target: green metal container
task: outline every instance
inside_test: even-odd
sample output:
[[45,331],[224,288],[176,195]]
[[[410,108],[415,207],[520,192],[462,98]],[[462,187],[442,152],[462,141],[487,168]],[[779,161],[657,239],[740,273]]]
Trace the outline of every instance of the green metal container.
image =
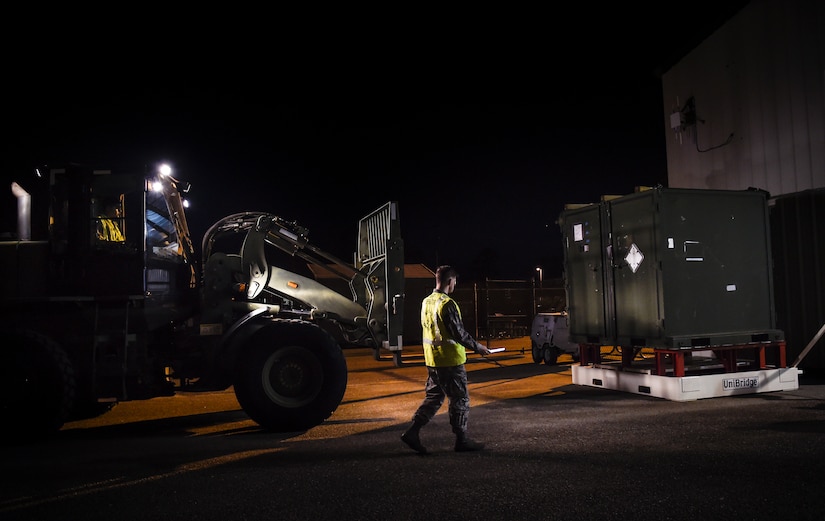
[[612,282],[612,274],[606,261],[605,247],[609,244],[609,226],[605,204],[592,204],[564,210],[559,221],[562,228],[564,245],[565,282],[570,340],[577,343],[603,343],[604,339],[613,337],[615,330],[615,318],[613,309]]
[[[560,219],[566,252],[565,267],[571,340],[594,343],[594,333],[599,332],[598,342],[603,345],[642,346],[671,349],[691,349],[783,340],[783,333],[777,329],[774,308],[767,193],[756,190],[735,191],[656,188],[601,202],[593,208],[564,212]],[[591,218],[598,215],[600,233],[580,235],[577,229],[592,230]],[[596,300],[594,288],[599,278],[604,286]],[[597,252],[588,256],[582,250]]]

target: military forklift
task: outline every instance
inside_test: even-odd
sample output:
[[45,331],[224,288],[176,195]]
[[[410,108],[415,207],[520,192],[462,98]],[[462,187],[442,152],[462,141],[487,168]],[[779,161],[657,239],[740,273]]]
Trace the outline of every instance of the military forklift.
[[[135,173],[71,164],[34,170],[32,177],[11,183],[16,202],[17,229],[0,242],[0,266],[5,274],[0,280],[0,321],[4,334],[0,372],[0,410],[5,418],[15,420],[14,434],[26,437],[52,435],[68,421],[102,415],[118,402],[170,395],[180,389],[209,391],[233,388],[241,407],[261,428],[280,432],[305,430],[324,422],[340,404],[348,382],[343,347],[370,346],[379,360],[384,350],[400,366],[403,345],[404,259],[397,204],[390,201],[358,221],[357,246],[352,262],[346,262],[310,244],[306,227],[266,212],[244,212],[223,217],[208,228],[196,253],[185,212],[189,183],[179,180],[165,164]],[[277,255],[297,263],[310,263],[348,281],[350,296],[334,291],[313,278],[276,265]]]

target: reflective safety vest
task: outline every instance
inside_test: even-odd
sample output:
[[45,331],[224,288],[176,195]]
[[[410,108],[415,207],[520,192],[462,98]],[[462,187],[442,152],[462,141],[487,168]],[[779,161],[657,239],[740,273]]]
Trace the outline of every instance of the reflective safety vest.
[[[452,300],[447,294],[435,291],[423,300],[421,311],[422,337],[425,365],[429,367],[443,367],[460,365],[466,363],[466,350],[456,339],[452,338],[446,328],[442,315],[443,306]],[[456,306],[460,318],[460,309]]]
[[116,222],[109,218],[100,218],[99,222],[100,224],[97,233],[97,237],[99,240],[116,242],[124,242],[125,238]]

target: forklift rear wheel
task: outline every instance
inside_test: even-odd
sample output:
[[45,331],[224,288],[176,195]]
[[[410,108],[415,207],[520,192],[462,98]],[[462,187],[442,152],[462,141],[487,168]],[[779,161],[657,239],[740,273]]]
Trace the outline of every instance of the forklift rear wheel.
[[76,389],[76,378],[73,364],[64,349],[49,337],[30,330],[14,330],[6,338],[6,355],[0,364],[0,386],[0,414],[12,423],[3,435],[22,440],[49,436],[57,432],[67,420],[73,408]]

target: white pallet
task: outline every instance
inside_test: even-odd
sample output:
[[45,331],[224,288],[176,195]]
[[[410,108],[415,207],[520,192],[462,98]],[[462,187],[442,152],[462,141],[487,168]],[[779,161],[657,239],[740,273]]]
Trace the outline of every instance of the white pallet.
[[660,376],[647,373],[624,370],[619,366],[612,367],[603,365],[572,365],[572,380],[574,384],[614,390],[656,397],[674,401],[686,401],[735,395],[792,390],[799,389],[798,376],[801,372],[794,367],[753,370],[740,372],[677,377],[673,376]]

